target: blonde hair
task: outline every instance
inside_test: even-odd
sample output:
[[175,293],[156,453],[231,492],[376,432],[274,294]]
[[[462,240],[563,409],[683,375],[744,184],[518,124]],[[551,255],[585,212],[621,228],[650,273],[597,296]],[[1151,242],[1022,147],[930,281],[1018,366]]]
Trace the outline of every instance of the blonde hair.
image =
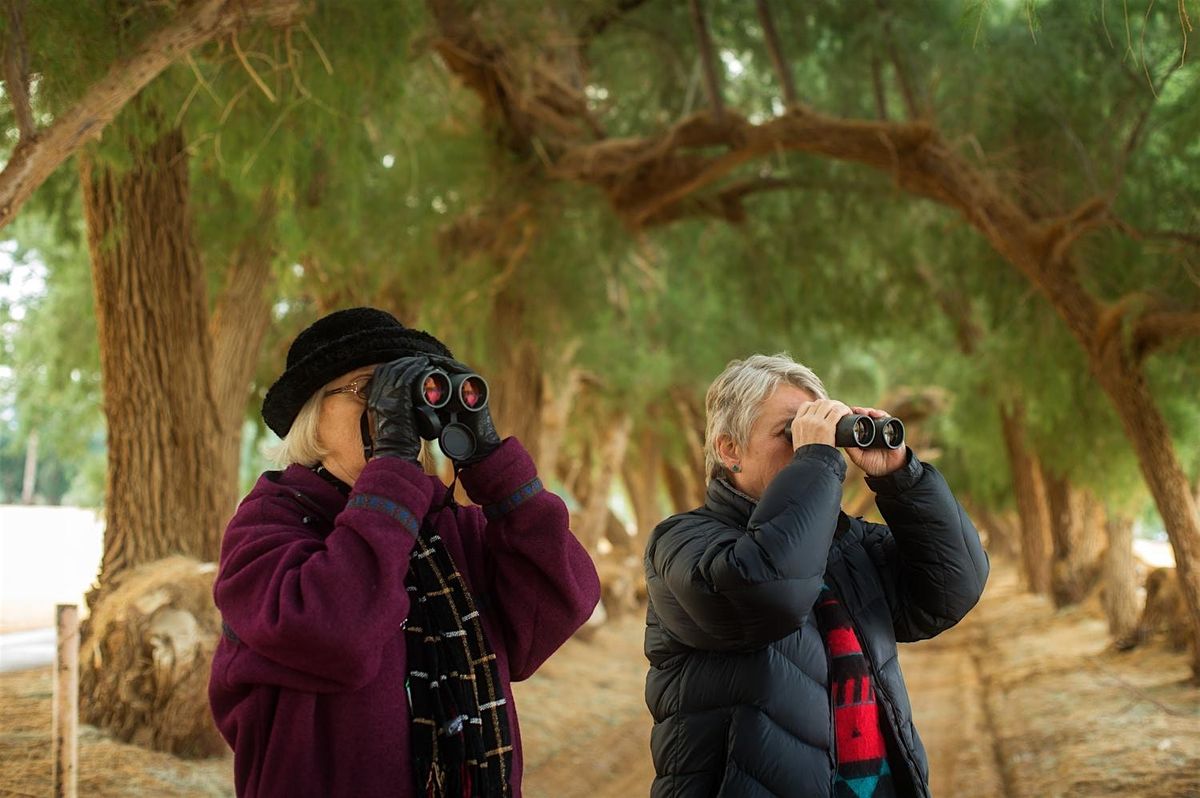
[[281,469],[297,463],[310,468],[320,462],[328,455],[328,451],[321,445],[318,434],[320,415],[324,391],[318,389],[302,407],[287,433],[278,444],[264,446],[264,453]]
[[705,457],[707,481],[728,475],[718,449],[718,440],[727,434],[739,448],[745,448],[748,443],[751,430],[763,404],[783,382],[810,392],[818,399],[825,399],[829,397],[821,381],[810,368],[794,361],[787,352],[770,355],[755,354],[743,360],[732,360],[710,386],[706,395]]

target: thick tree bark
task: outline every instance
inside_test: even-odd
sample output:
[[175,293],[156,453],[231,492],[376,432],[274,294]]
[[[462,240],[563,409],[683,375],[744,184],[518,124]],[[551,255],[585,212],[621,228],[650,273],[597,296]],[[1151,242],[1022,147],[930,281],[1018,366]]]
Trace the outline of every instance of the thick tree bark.
[[[1180,586],[1187,612],[1191,639],[1200,641],[1200,519],[1187,477],[1178,458],[1165,422],[1150,394],[1141,364],[1130,362],[1127,351],[1116,344],[1108,348],[1104,363],[1097,376],[1112,398],[1137,455],[1140,468],[1162,518],[1174,553]],[[1193,673],[1200,679],[1200,644],[1192,648]]]
[[205,284],[192,239],[189,209],[188,157],[180,130],[169,130],[150,145],[132,144],[133,167],[123,174],[85,157],[80,169],[96,302],[107,433],[106,533],[100,580],[103,590],[128,569],[177,553],[208,562],[217,558],[222,523],[229,508],[214,474],[221,426],[212,384]]
[[587,496],[574,529],[576,535],[589,551],[595,552],[601,538],[605,536],[609,514],[609,501],[614,481],[618,478],[630,437],[631,421],[627,415],[612,421],[604,435],[604,442],[597,461],[593,464]]
[[491,339],[496,344],[494,370],[487,376],[492,389],[489,404],[501,436],[516,436],[539,464],[541,445],[541,425],[544,404],[543,369],[543,350],[527,333],[524,326],[524,301],[515,290],[505,290],[497,298],[494,314],[497,329]]
[[702,478],[690,464],[670,461],[666,465],[663,472],[668,496],[670,500],[672,513],[677,513],[695,509],[703,504],[706,484]]
[[1097,519],[1094,510],[1096,504],[1086,492],[1074,487],[1066,477],[1044,472],[1044,480],[1050,514],[1050,528],[1053,547],[1051,567],[1051,596],[1057,608],[1077,603],[1085,598],[1099,576],[1103,534],[1103,517]]
[[632,506],[636,528],[634,551],[640,556],[653,529],[665,517],[660,500],[660,492],[662,485],[663,463],[659,442],[653,429],[647,426],[636,437],[636,451],[627,453],[622,473]]
[[273,197],[265,194],[260,212],[260,225],[256,225],[254,234],[238,247],[227,271],[225,285],[218,299],[209,326],[212,348],[212,383],[220,431],[214,478],[218,480],[219,505],[224,508],[222,526],[235,509],[240,493],[239,479],[243,429],[249,392],[262,345],[272,315],[267,288],[271,281],[271,265],[273,253],[268,237],[261,236],[261,231],[274,214]]
[[995,512],[965,499],[963,503],[969,515],[986,533],[986,548],[990,556],[999,556],[1015,560],[1020,557],[1020,521],[1011,511]]
[[541,415],[540,443],[537,461],[539,471],[545,478],[560,478],[560,457],[576,400],[584,383],[583,373],[571,364],[582,342],[576,340],[568,343],[554,360],[554,365],[542,375],[542,396],[546,397]]
[[1138,621],[1137,576],[1133,553],[1133,523],[1131,518],[1110,512],[1105,525],[1107,544],[1103,559],[1102,584],[1102,604],[1108,624],[1110,636],[1116,641],[1126,640],[1133,632]]
[[1051,551],[1048,504],[1042,478],[1042,469],[1035,453],[1029,450],[1025,437],[1023,407],[1018,402],[1011,408],[1001,408],[1002,426],[1020,522],[1022,572],[1028,589],[1033,593],[1046,594],[1050,592],[1050,555]]
[[261,20],[278,27],[288,24],[302,16],[303,4],[298,0],[201,0],[187,6],[168,24],[148,37],[130,56],[114,63],[105,76],[87,89],[76,104],[58,116],[51,125],[31,136],[22,138],[0,175],[0,228],[10,222],[24,201],[68,158],[87,142],[97,137],[125,105],[166,68],[196,47],[239,26]]

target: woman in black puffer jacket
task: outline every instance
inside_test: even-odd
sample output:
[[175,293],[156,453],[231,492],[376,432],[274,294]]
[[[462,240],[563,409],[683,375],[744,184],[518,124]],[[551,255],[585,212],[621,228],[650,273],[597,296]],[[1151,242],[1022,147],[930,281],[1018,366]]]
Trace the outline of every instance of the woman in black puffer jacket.
[[927,756],[915,729],[895,644],[933,637],[961,620],[980,598],[990,568],[977,533],[940,474],[908,450],[846,449],[847,455],[865,472],[887,526],[849,517],[839,510],[846,462],[833,444],[836,421],[852,412],[879,417],[887,413],[830,400],[817,376],[785,355],[757,356],[732,363],[708,390],[706,448],[708,487],[704,506],[660,522],[649,541],[644,562],[650,596],[645,647],[650,664],[646,698],[655,722],[651,744],[657,774],[651,796],[784,796],[788,798],[929,797]]

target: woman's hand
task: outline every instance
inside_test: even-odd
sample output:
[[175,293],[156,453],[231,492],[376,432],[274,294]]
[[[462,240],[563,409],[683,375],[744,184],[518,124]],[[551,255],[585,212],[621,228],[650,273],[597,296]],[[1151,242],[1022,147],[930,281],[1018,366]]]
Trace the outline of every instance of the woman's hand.
[[426,355],[400,358],[377,368],[371,381],[367,405],[370,410],[374,457],[397,457],[414,463],[418,462],[421,446],[421,439],[417,432],[413,401],[417,380],[430,368],[430,360]]
[[838,400],[824,399],[804,403],[799,408],[791,426],[791,438],[794,451],[807,444],[822,444],[834,446],[836,425],[839,419],[852,412],[848,406]]
[[[865,472],[867,476],[877,477],[892,473],[902,467],[907,462],[907,446],[896,449],[879,448],[865,449],[854,447],[849,447],[844,450],[852,462]],[[856,414],[866,415],[874,419],[889,417],[889,413],[878,409],[859,407],[850,407],[850,411]]]

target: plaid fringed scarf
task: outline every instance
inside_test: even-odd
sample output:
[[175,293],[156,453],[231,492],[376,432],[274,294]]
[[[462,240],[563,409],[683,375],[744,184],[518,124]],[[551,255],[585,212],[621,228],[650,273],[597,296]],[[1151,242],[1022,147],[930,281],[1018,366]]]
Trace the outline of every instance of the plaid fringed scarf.
[[411,558],[406,585],[410,599],[410,613],[406,625],[408,660],[408,691],[412,721],[412,752],[417,794],[431,798],[487,798],[509,796],[513,749],[505,699],[495,654],[487,640],[475,603],[431,520],[438,513],[456,507],[449,493],[446,505],[428,515],[419,533]]

